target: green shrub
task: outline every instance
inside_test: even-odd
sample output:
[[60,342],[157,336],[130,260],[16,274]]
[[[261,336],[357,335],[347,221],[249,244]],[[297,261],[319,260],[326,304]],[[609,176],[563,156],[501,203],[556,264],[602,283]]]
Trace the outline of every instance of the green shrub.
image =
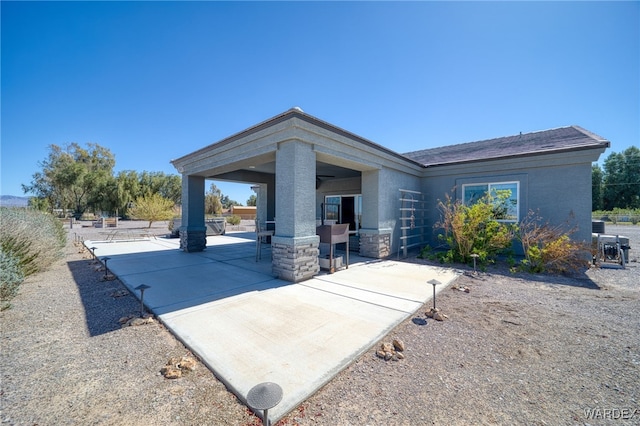
[[24,281],[24,275],[20,267],[18,258],[0,249],[0,269],[1,273],[0,280],[0,310],[4,310],[10,307],[10,300],[14,298],[17,295],[19,286]]
[[232,216],[227,216],[226,220],[227,222],[228,223],[232,225],[239,225],[241,222],[241,217],[237,215],[230,215]]
[[433,250],[431,246],[429,245],[425,245],[420,251],[420,252],[417,257],[421,259],[428,259],[432,258],[433,254]]
[[499,253],[503,253],[511,247],[514,236],[515,225],[497,221],[500,214],[500,208],[510,196],[510,190],[493,197],[488,194],[472,205],[466,205],[460,200],[453,201],[448,194],[444,202],[440,201],[438,207],[441,213],[441,220],[436,226],[443,230],[444,234],[439,236],[449,247],[449,251],[438,255],[442,262],[458,262],[469,263],[472,259],[471,254],[477,254],[481,264],[493,261]]

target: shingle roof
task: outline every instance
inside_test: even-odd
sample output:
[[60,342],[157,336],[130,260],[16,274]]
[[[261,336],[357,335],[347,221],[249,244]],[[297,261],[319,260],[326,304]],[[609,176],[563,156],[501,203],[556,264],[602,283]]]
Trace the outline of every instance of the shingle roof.
[[531,155],[588,149],[607,148],[611,145],[609,141],[578,126],[569,126],[559,128],[480,141],[447,146],[410,152],[403,155],[426,166],[431,166],[478,161],[492,159]]

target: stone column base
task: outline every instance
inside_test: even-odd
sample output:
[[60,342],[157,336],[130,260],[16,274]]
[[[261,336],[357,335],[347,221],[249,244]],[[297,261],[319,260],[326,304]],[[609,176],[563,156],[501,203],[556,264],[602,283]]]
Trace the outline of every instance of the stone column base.
[[359,254],[364,257],[379,258],[387,258],[391,253],[391,230],[369,230],[361,229],[359,233],[360,237],[360,241]]
[[297,238],[273,236],[272,239],[272,272],[278,278],[293,282],[300,282],[311,278],[317,274],[320,269],[318,261],[319,253],[319,236],[314,236]]
[[206,246],[206,227],[200,228],[193,228],[181,227],[179,233],[180,231],[180,249],[186,252],[200,252],[205,250]]

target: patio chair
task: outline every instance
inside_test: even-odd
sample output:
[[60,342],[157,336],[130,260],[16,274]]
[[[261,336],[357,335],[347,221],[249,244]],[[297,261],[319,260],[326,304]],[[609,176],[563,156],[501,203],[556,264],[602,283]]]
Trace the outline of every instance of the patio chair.
[[272,237],[276,231],[272,230],[268,230],[260,224],[260,222],[256,219],[255,223],[256,235],[256,262],[261,259],[261,245],[264,239],[266,244],[266,239]]

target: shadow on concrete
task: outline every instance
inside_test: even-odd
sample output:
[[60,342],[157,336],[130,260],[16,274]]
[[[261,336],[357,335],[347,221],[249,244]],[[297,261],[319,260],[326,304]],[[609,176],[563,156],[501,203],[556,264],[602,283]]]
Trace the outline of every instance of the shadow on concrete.
[[186,253],[164,240],[130,241],[124,243],[91,241],[86,243],[99,248],[95,251],[100,254],[98,258],[108,257],[108,269],[138,298],[140,293],[134,289],[142,284],[149,286],[144,295],[145,306],[156,315],[160,315],[256,291],[261,291],[292,284],[288,282],[274,278],[271,273],[270,249],[263,250],[262,261],[255,262],[255,246],[254,233],[234,233],[233,239],[217,236],[215,245],[208,245],[204,252]]

